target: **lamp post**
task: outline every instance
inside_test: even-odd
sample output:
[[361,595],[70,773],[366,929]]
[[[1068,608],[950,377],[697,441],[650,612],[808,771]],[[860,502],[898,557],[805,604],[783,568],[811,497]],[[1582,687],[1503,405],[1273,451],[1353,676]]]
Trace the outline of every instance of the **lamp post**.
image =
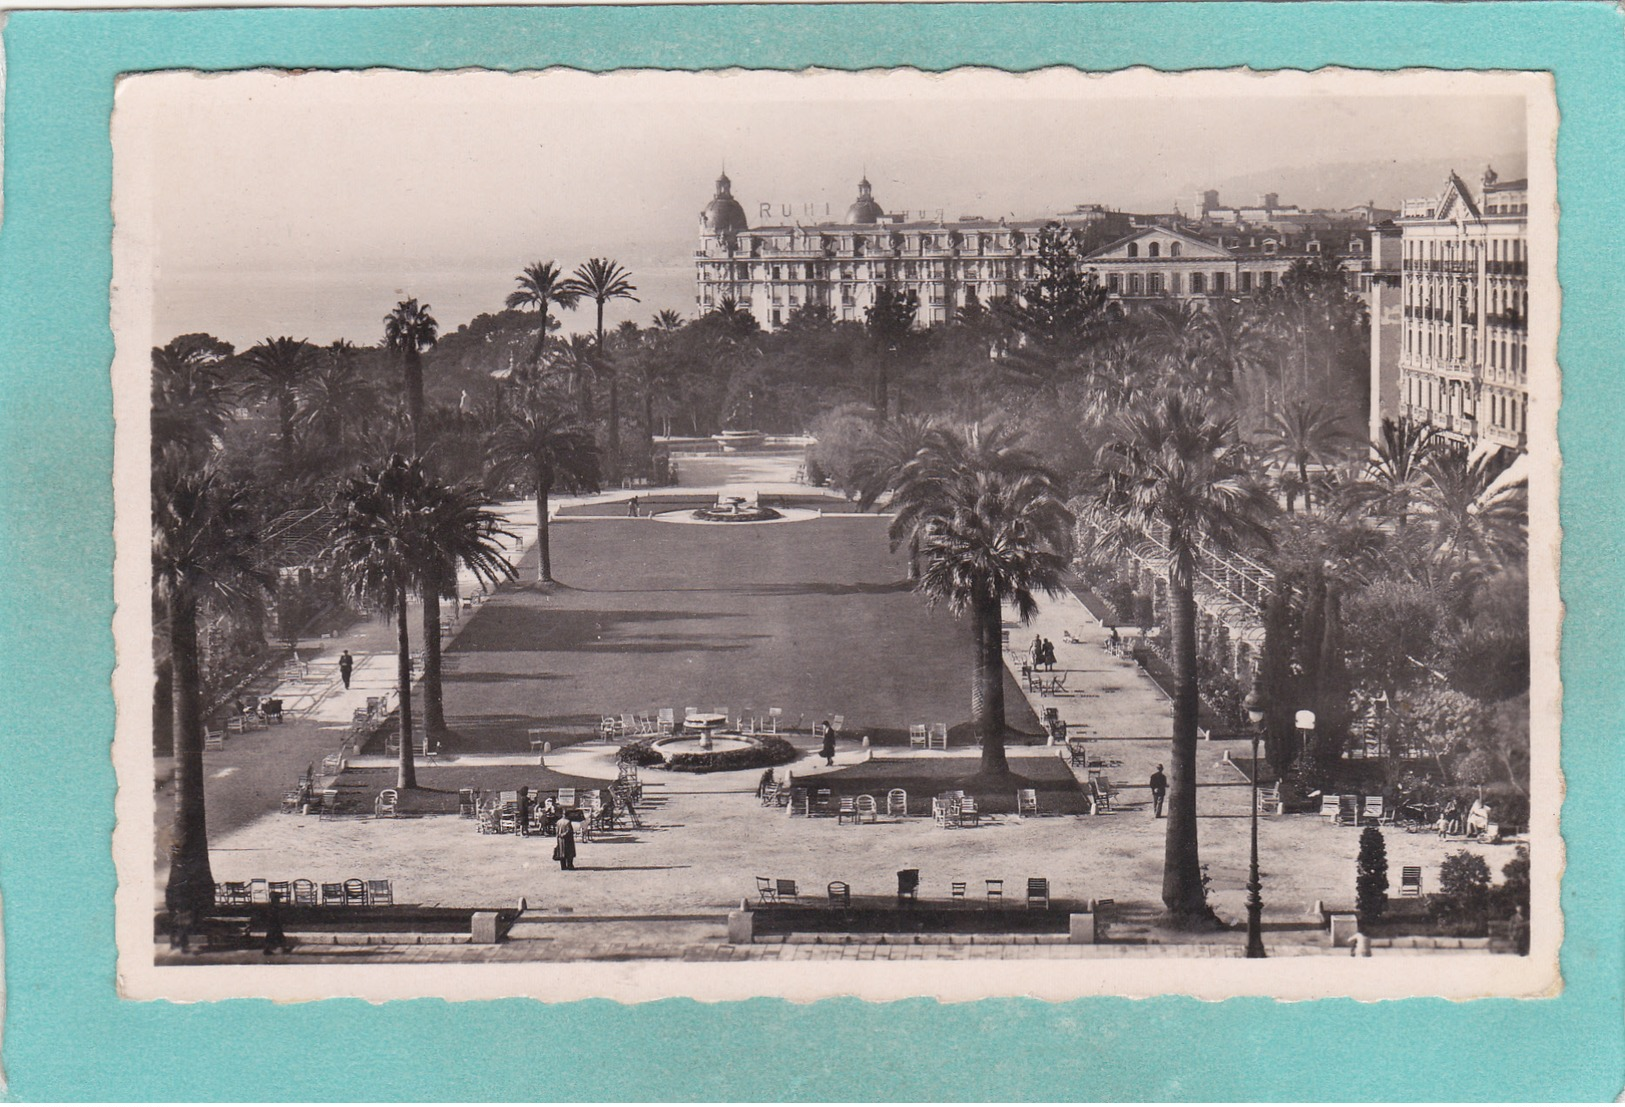
[[1252,728],[1251,799],[1251,835],[1247,911],[1248,915],[1246,957],[1251,959],[1266,958],[1261,929],[1262,903],[1258,856],[1258,800],[1259,744],[1265,713],[1265,704],[1260,681],[1255,678],[1254,685],[1244,703]]

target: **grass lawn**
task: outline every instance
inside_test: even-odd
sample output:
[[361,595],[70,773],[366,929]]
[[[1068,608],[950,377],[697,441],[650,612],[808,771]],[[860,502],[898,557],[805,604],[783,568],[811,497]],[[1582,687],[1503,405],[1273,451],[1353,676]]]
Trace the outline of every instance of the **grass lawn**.
[[1087,814],[1088,805],[1073,773],[1059,758],[1012,758],[1011,769],[1020,779],[1007,788],[991,789],[974,777],[980,762],[976,758],[957,757],[944,759],[875,760],[815,776],[798,778],[797,783],[812,788],[831,788],[835,797],[871,793],[883,811],[888,790],[901,787],[908,793],[910,814],[930,815],[932,797],[948,790],[962,789],[975,798],[982,813],[1005,814],[1015,812],[1015,787],[1031,787],[1037,789],[1040,814]]
[[[534,551],[524,559],[520,582],[506,585],[468,621],[449,648],[445,686],[449,752],[529,752],[527,730],[538,727],[556,747],[594,736],[601,715],[675,708],[783,709],[785,727],[805,730],[828,716],[844,715],[846,736],[868,735],[874,745],[906,745],[910,722],[946,722],[961,742],[969,715],[972,648],[968,624],[910,591],[902,557],[889,552],[885,518],[841,515],[810,521],[759,526],[687,526],[643,519],[575,518],[554,524],[552,539],[556,587],[536,586]],[[1016,730],[1037,733],[1039,723],[1007,676],[1007,714]]]

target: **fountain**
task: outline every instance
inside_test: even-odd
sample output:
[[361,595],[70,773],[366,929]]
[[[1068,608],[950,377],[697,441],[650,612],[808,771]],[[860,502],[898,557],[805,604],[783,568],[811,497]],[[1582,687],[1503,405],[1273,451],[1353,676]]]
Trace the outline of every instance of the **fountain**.
[[762,507],[758,501],[753,502],[742,496],[720,496],[715,504],[709,507],[699,508],[692,512],[692,517],[703,522],[743,523],[771,521],[785,518],[782,513],[772,508]]

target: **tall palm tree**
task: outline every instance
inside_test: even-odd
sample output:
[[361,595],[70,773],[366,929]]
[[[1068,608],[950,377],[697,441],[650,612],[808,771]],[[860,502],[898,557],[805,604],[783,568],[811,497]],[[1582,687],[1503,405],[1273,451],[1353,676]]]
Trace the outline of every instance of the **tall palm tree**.
[[1118,417],[1097,456],[1098,480],[1090,501],[1093,538],[1116,551],[1144,548],[1148,535],[1158,534],[1170,554],[1167,567],[1170,636],[1175,685],[1163,899],[1171,922],[1189,926],[1209,919],[1199,859],[1196,816],[1196,749],[1199,695],[1197,669],[1194,586],[1201,548],[1235,551],[1265,545],[1268,536],[1263,524],[1272,502],[1256,482],[1232,420],[1212,418],[1199,400],[1174,390]]
[[152,350],[152,451],[155,463],[161,458],[172,455],[196,463],[218,445],[230,415],[234,394],[221,369],[232,353],[229,344],[207,345],[178,339]]
[[352,435],[363,427],[381,402],[378,389],[360,368],[353,343],[341,338],[322,349],[314,369],[300,384],[298,421],[305,431],[320,442],[333,456],[343,456],[355,443],[351,441]]
[[538,524],[538,582],[553,583],[548,512],[548,500],[555,486],[562,484],[588,490],[597,490],[599,457],[595,440],[573,410],[556,395],[537,388],[525,401],[512,405],[505,420],[493,432],[486,448],[492,464],[491,478],[500,481],[514,480],[531,488],[536,500]]
[[521,274],[515,278],[519,287],[508,295],[505,306],[510,309],[534,308],[538,312],[539,324],[537,339],[530,356],[531,365],[539,368],[552,325],[551,312],[553,307],[575,309],[581,295],[553,260],[535,262],[525,267]]
[[1221,296],[1208,300],[1197,326],[1200,352],[1218,385],[1238,391],[1247,402],[1256,407],[1266,402],[1261,372],[1268,355],[1267,335],[1252,306],[1239,299]]
[[1473,455],[1466,447],[1455,443],[1435,450],[1423,464],[1424,481],[1417,505],[1429,528],[1435,561],[1454,566],[1473,578],[1500,567],[1519,564],[1527,555],[1527,480],[1500,480],[1510,461],[1499,453]]
[[1002,605],[1013,602],[1024,623],[1037,612],[1036,592],[1058,592],[1069,554],[1072,520],[1057,479],[1001,429],[972,425],[962,434],[946,430],[934,431],[928,444],[904,468],[894,497],[899,509],[893,533],[920,532],[923,566],[916,588],[931,601],[944,600],[953,613],[971,615],[974,644],[972,724],[981,746],[981,773],[989,778],[1008,777],[1002,637]]
[[400,752],[397,775],[397,788],[416,788],[411,689],[412,667],[407,595],[419,579],[424,562],[421,517],[430,503],[431,482],[420,463],[397,454],[380,466],[366,468],[341,486],[335,504],[340,516],[328,554],[353,600],[361,604],[374,605],[395,620],[397,639],[397,678]]
[[199,649],[199,613],[205,604],[236,610],[253,609],[262,604],[269,580],[252,562],[255,542],[245,491],[226,484],[212,469],[162,465],[154,478],[153,584],[157,605],[165,618],[171,667],[175,805],[166,904],[171,911],[203,911],[212,905],[214,888],[207,839],[203,769],[204,710]]
[[515,537],[501,527],[502,519],[490,510],[494,502],[473,485],[430,482],[420,514],[422,561],[418,569],[423,601],[424,674],[422,683],[425,733],[438,737],[446,733],[440,647],[440,598],[456,599],[456,569],[463,566],[488,586],[515,576],[515,571],[502,552],[501,539]]
[[613,362],[605,348],[604,313],[606,303],[612,299],[625,299],[638,302],[629,272],[613,260],[595,257],[578,266],[570,282],[571,287],[581,296],[594,302],[596,309],[595,335],[609,385],[609,401],[605,469],[611,480],[619,475],[620,455],[618,379]]
[[1309,473],[1310,466],[1324,468],[1346,459],[1359,441],[1340,413],[1327,404],[1296,398],[1284,406],[1271,411],[1264,433],[1264,454],[1278,467],[1289,513],[1293,510],[1297,493],[1302,493],[1306,511],[1313,508],[1314,486]]
[[421,432],[423,420],[424,396],[421,355],[423,351],[435,346],[438,335],[438,324],[430,313],[430,306],[413,298],[400,302],[384,319],[386,347],[400,355],[403,375],[403,391],[407,420],[411,429],[414,454],[421,454],[424,447]]
[[[549,362],[550,367],[578,408],[584,420],[589,421],[593,418],[593,385],[606,373],[605,360],[595,340],[581,334],[571,334],[568,339],[555,343]],[[526,392],[534,396],[538,387],[548,390],[538,378],[521,380],[521,385]]]
[[[896,490],[902,482],[907,467],[932,443],[935,424],[931,417],[912,414],[903,414],[875,429],[860,446],[854,469],[858,491],[858,506],[866,512],[885,494]],[[906,538],[909,546],[908,580],[915,581],[919,575],[920,530],[910,527],[906,533],[895,533],[891,536],[893,550]]]
[[307,340],[284,337],[268,338],[245,353],[242,358],[252,374],[248,389],[249,395],[260,400],[276,402],[282,463],[286,467],[293,463],[298,389],[316,362],[316,349]]

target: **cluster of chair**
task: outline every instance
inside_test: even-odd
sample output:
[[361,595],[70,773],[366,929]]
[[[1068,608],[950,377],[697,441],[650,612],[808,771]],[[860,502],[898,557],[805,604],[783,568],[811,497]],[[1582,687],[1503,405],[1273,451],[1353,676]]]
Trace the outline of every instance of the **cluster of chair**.
[[351,726],[352,734],[359,735],[370,731],[390,716],[394,710],[393,699],[395,692],[391,690],[382,695],[367,697],[365,708],[357,708],[353,711]]
[[910,747],[932,750],[946,750],[948,746],[947,724],[939,722],[930,724],[914,723],[910,725]]
[[352,878],[341,882],[319,883],[306,879],[287,881],[270,881],[259,879],[241,882],[225,882],[215,884],[215,905],[220,906],[246,906],[269,903],[272,895],[277,895],[282,903],[298,906],[392,906],[394,902],[392,882],[388,880],[366,880]]
[[[710,714],[724,719],[720,729],[748,735],[777,735],[783,726],[784,710],[774,706],[761,714],[747,707],[736,714],[727,705],[709,710],[687,705],[680,716],[675,708],[659,708],[654,714],[629,712],[616,715],[602,715],[599,726],[599,737],[610,740],[673,736],[685,719],[696,714]],[[532,750],[541,749],[540,731],[531,732]],[[838,732],[842,727],[845,718],[838,716],[831,722]]]
[[[1358,795],[1323,795],[1320,816],[1336,825],[1356,826],[1393,824],[1395,812],[1389,810],[1383,797],[1379,795],[1362,797]],[[1266,813],[1264,792],[1260,791],[1260,813]],[[1273,798],[1274,803],[1279,801],[1278,789]]]
[[[547,800],[551,798],[560,819],[578,811],[582,833],[588,836],[595,831],[612,831],[622,815],[637,820],[633,807],[641,790],[634,779],[628,784],[624,777],[606,789],[561,788],[551,792],[531,789],[526,832],[550,834],[555,828],[546,822]],[[493,796],[470,789],[461,789],[459,795],[459,813],[461,817],[475,819],[480,834],[518,833],[521,829],[520,799],[518,790],[501,790]]]
[[[756,876],[757,902],[767,905],[804,902],[795,880]],[[1050,888],[1047,878],[1027,878],[1026,907],[1036,909],[1047,909],[1050,905]],[[899,901],[919,901],[919,872],[915,868],[898,871],[897,897]],[[826,891],[828,906],[849,908],[851,899],[850,885],[842,880],[828,883]],[[1000,879],[985,879],[985,903],[994,906],[1004,906],[1004,881]],[[968,883],[964,881],[950,882],[950,904],[968,904]]]
[[974,797],[968,796],[961,790],[952,790],[933,797],[932,816],[936,825],[946,828],[955,828],[979,825],[980,814]]
[[[787,787],[771,780],[762,787],[760,797],[763,806],[785,806],[789,816],[823,817],[834,816],[838,823],[859,823],[865,819],[875,823],[880,813],[879,805],[874,795],[835,796],[830,788],[811,788],[794,785]],[[884,813],[889,817],[908,815],[908,798],[905,789],[892,789],[887,793]]]
[[301,774],[295,787],[282,793],[281,814],[300,814],[315,795],[313,766],[308,764]]
[[1113,784],[1101,769],[1089,769],[1084,784],[1084,790],[1093,814],[1100,814],[1110,812],[1114,809],[1120,790]]
[[279,698],[268,698],[255,695],[245,697],[239,701],[240,707],[229,712],[225,719],[223,729],[204,726],[204,751],[215,752],[224,751],[227,734],[243,734],[283,722],[283,701]]

